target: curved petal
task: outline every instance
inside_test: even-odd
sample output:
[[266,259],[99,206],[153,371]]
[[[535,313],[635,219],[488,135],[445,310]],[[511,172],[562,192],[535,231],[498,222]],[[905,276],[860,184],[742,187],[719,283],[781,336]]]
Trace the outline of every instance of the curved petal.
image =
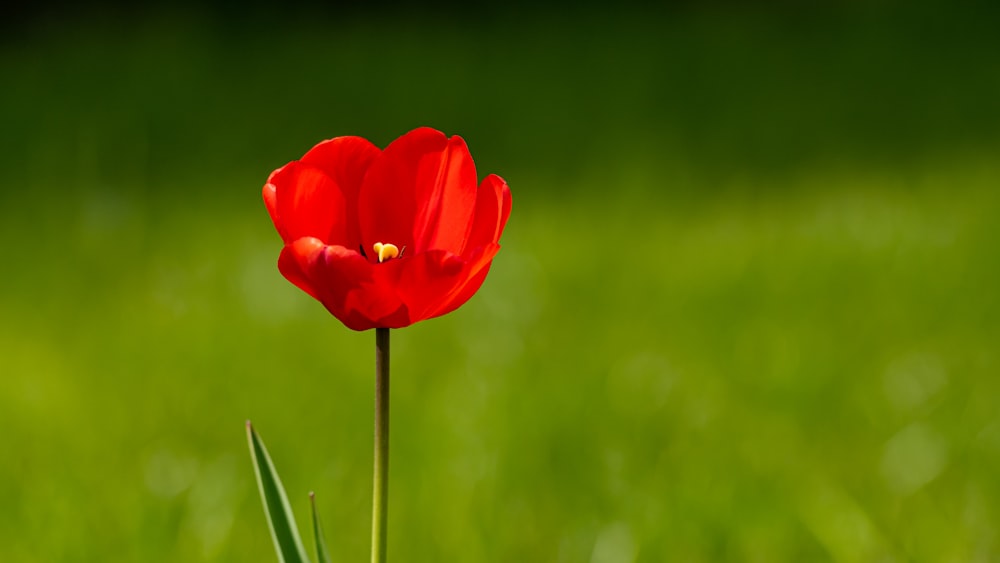
[[[484,248],[469,260],[464,260],[459,256],[443,250],[435,250],[419,254],[409,259],[398,261],[403,265],[397,285],[397,293],[409,310],[411,321],[415,322],[440,315],[459,296],[470,281],[478,275],[483,268],[489,264],[499,247],[495,244]],[[471,293],[464,298],[471,298]]]
[[506,182],[498,176],[491,174],[484,179],[477,192],[475,212],[471,230],[465,245],[462,250],[463,254],[499,240],[510,213],[511,205],[511,196],[509,188]]
[[378,327],[397,328],[411,324],[406,307],[391,286],[381,282],[374,275],[374,267],[357,252],[338,245],[327,245],[315,237],[304,237],[287,246],[283,252],[293,264],[287,264],[281,271],[286,278],[320,301],[333,315],[351,329],[360,331]]
[[279,272],[290,282],[315,299],[320,300],[319,294],[301,266],[295,252],[292,251],[291,247],[287,246],[282,249],[279,256],[278,265]]
[[492,261],[500,248],[499,244],[492,243],[485,246],[480,254],[471,262],[472,266],[469,270],[468,279],[454,289],[443,304],[432,316],[440,316],[455,310],[469,300],[481,287],[492,265]]
[[448,145],[439,157],[424,157],[416,184],[417,210],[414,227],[415,249],[442,249],[460,253],[471,229],[477,191],[477,179],[475,165],[464,140],[457,135],[448,139]]
[[457,136],[450,138],[432,128],[421,128],[410,132],[391,143],[372,164],[365,179],[359,199],[360,224],[363,243],[367,247],[377,242],[392,243],[400,247],[406,246],[416,253],[432,250],[445,250],[459,254],[468,235],[475,206],[476,178],[475,167],[464,140]]
[[463,285],[456,291],[451,299],[443,304],[441,308],[434,312],[429,318],[442,316],[453,311],[468,301],[480,288],[484,282],[492,264],[492,258]]
[[286,240],[286,233],[278,218],[277,211],[277,203],[276,186],[271,183],[270,180],[266,183],[262,190],[262,195],[269,215],[276,229],[283,240]]
[[342,241],[347,248],[357,249],[361,242],[357,211],[358,207],[358,195],[369,167],[382,151],[364,138],[353,136],[343,136],[321,142],[308,151],[300,160],[303,164],[314,166],[324,171],[340,189],[344,201],[346,229],[345,227],[346,240]]
[[355,193],[359,190],[368,167],[374,158],[380,154],[381,150],[369,141],[361,137],[353,136],[343,136],[323,141],[314,146],[299,161],[320,168],[329,176],[340,185],[345,192],[350,191]]
[[275,186],[276,196],[275,208],[278,221],[284,229],[283,238],[287,244],[302,237],[315,237],[329,244],[346,244],[345,205],[343,196],[337,184],[320,168],[299,162],[292,162],[285,166],[272,178],[270,183]]
[[512,205],[512,197],[509,187],[506,182],[501,179],[499,180],[503,182],[502,193],[502,201],[500,219],[497,229],[495,242],[496,240],[498,242],[504,230],[510,216]]

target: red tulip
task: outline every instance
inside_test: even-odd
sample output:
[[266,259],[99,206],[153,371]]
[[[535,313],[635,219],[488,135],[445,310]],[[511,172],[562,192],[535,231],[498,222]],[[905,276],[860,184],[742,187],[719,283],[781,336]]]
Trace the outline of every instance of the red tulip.
[[475,166],[464,140],[460,136],[449,137],[431,128],[420,128],[401,136],[382,151],[361,137],[339,137],[319,143],[301,158],[273,171],[263,189],[264,202],[284,245],[277,264],[284,277],[323,304],[337,318],[351,329],[398,328],[451,312],[467,301],[480,288],[499,248],[498,242],[510,213],[511,195],[505,180],[489,174],[478,186]]

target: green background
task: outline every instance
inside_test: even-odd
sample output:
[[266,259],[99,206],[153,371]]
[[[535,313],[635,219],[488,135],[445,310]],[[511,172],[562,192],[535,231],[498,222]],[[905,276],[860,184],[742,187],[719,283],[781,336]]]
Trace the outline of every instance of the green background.
[[247,450],[243,421],[251,419],[269,447],[302,524],[308,521],[307,491],[316,491],[334,561],[367,561],[369,544],[374,334],[350,332],[276,272],[280,243],[259,197],[266,175],[327,137],[357,133],[382,146],[408,130],[426,124],[467,139],[481,175],[497,172],[512,186],[513,212],[490,276],[480,293],[454,314],[394,332],[389,542],[390,561],[626,563],[672,561],[988,562],[1000,560],[1000,49],[996,10],[861,2],[800,9],[776,2],[747,8],[724,2],[659,10],[562,5],[525,13],[526,4],[465,13],[456,4],[428,12],[393,3],[380,9],[256,11],[235,17],[233,6],[24,15],[6,26],[0,46],[0,166],[0,444],[0,561],[275,561]]

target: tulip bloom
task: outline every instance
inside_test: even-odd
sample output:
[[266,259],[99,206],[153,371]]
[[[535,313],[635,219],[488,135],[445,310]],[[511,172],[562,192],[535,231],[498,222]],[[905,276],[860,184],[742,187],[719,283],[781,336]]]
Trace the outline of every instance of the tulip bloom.
[[339,137],[319,143],[301,158],[273,171],[263,189],[264,202],[284,245],[277,264],[284,277],[317,300],[350,329],[361,331],[373,328],[399,328],[453,311],[467,301],[480,287],[488,273],[511,208],[511,194],[504,179],[489,174],[478,186],[476,168],[463,138],[422,127],[403,135],[381,150],[362,137]]

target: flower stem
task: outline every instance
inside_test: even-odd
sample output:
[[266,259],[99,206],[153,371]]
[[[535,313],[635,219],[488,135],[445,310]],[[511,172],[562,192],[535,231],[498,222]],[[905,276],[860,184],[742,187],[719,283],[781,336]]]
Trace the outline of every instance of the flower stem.
[[389,431],[390,340],[388,328],[376,328],[376,372],[375,395],[373,501],[372,524],[372,563],[385,563],[387,559],[386,554],[386,542],[388,495]]

